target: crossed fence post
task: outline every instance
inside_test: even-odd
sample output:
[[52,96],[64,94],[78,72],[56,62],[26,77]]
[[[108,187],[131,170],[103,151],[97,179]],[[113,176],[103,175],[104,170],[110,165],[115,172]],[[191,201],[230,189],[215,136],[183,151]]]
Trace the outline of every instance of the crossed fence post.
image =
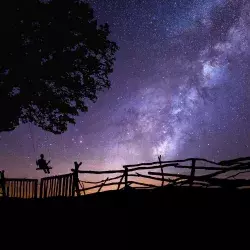
[[79,168],[82,164],[82,162],[79,163],[75,162],[74,161],[74,165],[75,167],[73,171],[73,197],[76,191],[77,196],[80,196],[79,181]]

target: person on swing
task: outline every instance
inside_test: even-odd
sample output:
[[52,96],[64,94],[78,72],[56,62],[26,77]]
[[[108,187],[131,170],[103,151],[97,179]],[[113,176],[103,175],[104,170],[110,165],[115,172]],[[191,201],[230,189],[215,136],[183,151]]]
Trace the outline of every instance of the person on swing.
[[40,159],[36,161],[36,164],[39,168],[44,170],[44,172],[49,174],[50,172],[48,164],[50,163],[50,161],[46,162],[44,158],[44,156],[42,153],[40,156]]

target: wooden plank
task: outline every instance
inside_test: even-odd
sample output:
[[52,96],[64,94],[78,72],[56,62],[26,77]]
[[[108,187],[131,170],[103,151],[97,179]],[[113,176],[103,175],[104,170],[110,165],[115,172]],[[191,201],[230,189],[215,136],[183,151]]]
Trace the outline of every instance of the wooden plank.
[[41,179],[40,182],[40,186],[39,197],[42,198],[43,198],[43,179]]
[[73,180],[73,173],[70,177],[70,188],[69,186],[70,198],[72,196],[72,192]]
[[45,198],[49,197],[48,196],[48,194],[49,188],[48,190],[49,186],[48,180],[46,180],[45,183]]
[[19,191],[18,193],[19,189],[18,181],[15,181],[15,185],[16,193],[15,197],[18,197]]
[[56,196],[59,196],[59,191],[58,193],[59,189],[59,180],[60,179],[56,178],[55,183],[56,188],[55,186],[55,192]]
[[12,188],[12,192],[11,197],[14,197],[15,193],[15,187],[14,182],[10,182],[11,188]]
[[47,178],[46,183],[47,190],[46,193],[47,191],[46,198],[50,196],[50,179],[48,179]]
[[54,195],[54,185],[53,187],[54,183],[55,178],[54,178],[52,179],[51,180],[51,197],[55,196]]
[[25,187],[26,181],[22,180],[21,183],[21,187],[22,193],[21,198],[25,198]]
[[29,181],[26,181],[25,184],[25,197],[27,200],[28,196],[28,187]]
[[48,182],[47,180],[44,180],[44,186],[43,184],[44,192],[43,190],[44,196],[44,198],[47,198],[47,194]]
[[19,198],[22,198],[23,188],[23,184],[22,186],[23,180],[19,180],[18,182],[19,186]]
[[30,198],[36,198],[34,197],[35,193],[34,194],[35,191],[35,181],[33,182],[32,180],[29,184],[29,190]]
[[53,178],[49,180],[50,186],[50,193],[49,197],[53,197],[53,182],[54,178]]
[[54,181],[54,190],[55,196],[59,196],[57,194],[57,186],[58,178],[55,178]]
[[74,197],[75,196],[75,192],[74,179],[74,175],[72,175],[72,192],[71,190],[72,194],[71,196]]
[[47,197],[50,197],[51,195],[51,179],[48,179],[47,182],[47,186],[48,188],[47,193]]
[[30,194],[30,183],[32,182],[28,181],[26,183],[26,198],[30,198],[31,197]]
[[40,198],[43,198],[44,196],[43,191],[44,193],[44,181],[45,180],[41,179],[40,184]]
[[20,184],[19,186],[20,182],[18,181],[16,181],[17,191],[17,195],[15,196],[19,198],[20,194]]
[[69,178],[68,181],[68,195],[70,198],[71,194],[71,189],[72,191],[71,182],[71,176],[67,177]]
[[19,189],[19,198],[22,198],[22,181],[18,181]]
[[71,179],[71,175],[69,178],[69,183],[68,192],[68,196],[71,197],[72,195],[72,188]]
[[9,197],[9,186],[6,186],[6,190],[5,188],[6,192],[6,196]]
[[34,187],[33,191],[34,189],[33,193],[33,197],[36,198],[37,198],[38,186],[38,180],[35,180],[34,183]]
[[65,194],[65,177],[62,177],[62,184],[63,182],[62,187],[62,195],[64,198]]
[[29,180],[27,187],[27,194],[28,198],[31,198],[31,193],[30,190],[31,192],[30,188],[31,182]]
[[19,181],[16,181],[16,197],[19,197]]
[[12,191],[11,186],[9,182],[5,182],[7,183],[8,191],[8,197],[11,197],[11,193]]
[[53,178],[52,181],[52,195],[53,197],[56,196],[55,193],[55,182],[56,178]]
[[68,184],[69,180],[69,176],[67,177],[65,177],[65,195],[67,198],[68,194],[68,188],[69,182]]
[[12,191],[11,193],[11,197],[14,197],[15,193],[15,187],[14,182],[10,181],[9,183],[10,183]]
[[7,182],[5,182],[6,187],[5,192],[6,192],[6,196],[9,197],[11,189],[10,191],[10,187],[8,182]]
[[17,183],[15,181],[11,181],[11,183],[13,186],[13,196],[11,197],[15,197],[16,195],[16,187],[15,183]]
[[73,195],[72,191],[73,181],[73,176],[72,174],[69,178],[69,196],[72,197]]
[[66,180],[66,192],[65,196],[68,197],[68,193],[69,183],[69,176],[65,178]]
[[55,196],[54,189],[54,184],[55,178],[51,179],[51,195],[52,197]]
[[61,181],[62,183],[62,177],[59,177],[59,196],[61,196],[61,189],[62,187],[61,188],[62,184]]

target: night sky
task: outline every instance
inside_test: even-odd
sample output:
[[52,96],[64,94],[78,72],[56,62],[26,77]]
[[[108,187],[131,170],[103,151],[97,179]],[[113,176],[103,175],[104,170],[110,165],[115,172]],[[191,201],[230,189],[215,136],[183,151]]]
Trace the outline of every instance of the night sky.
[[111,38],[120,46],[114,72],[111,76],[112,88],[100,94],[97,102],[90,105],[89,112],[78,117],[76,126],[70,126],[67,132],[61,135],[53,135],[30,125],[23,125],[14,131],[0,134],[0,151],[1,169],[5,169],[8,177],[41,177],[45,175],[35,170],[35,161],[42,152],[46,158],[51,160],[53,168],[52,174],[68,173],[75,160],[84,162],[81,169],[120,169],[122,165],[157,160],[157,155],[162,154],[163,160],[191,157],[202,157],[217,161],[236,157],[249,155],[250,115],[250,2],[246,0],[131,0],[94,0],[90,2],[95,11],[95,15],[100,23],[108,22],[112,33]]

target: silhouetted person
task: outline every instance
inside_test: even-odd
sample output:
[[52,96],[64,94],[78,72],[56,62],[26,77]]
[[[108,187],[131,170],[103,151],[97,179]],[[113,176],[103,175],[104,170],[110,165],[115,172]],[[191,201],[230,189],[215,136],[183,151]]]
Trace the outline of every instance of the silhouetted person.
[[36,163],[39,168],[44,170],[44,172],[49,174],[50,172],[48,164],[50,163],[50,161],[46,162],[44,158],[44,156],[42,153],[40,156],[40,159],[36,161]]

